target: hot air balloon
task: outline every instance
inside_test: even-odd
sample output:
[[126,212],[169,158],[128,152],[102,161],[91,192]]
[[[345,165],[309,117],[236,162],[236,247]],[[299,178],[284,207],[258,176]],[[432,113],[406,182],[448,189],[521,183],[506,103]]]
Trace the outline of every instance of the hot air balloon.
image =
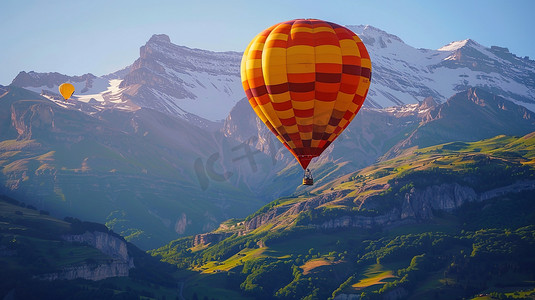
[[59,86],[59,90],[60,94],[64,97],[65,101],[71,97],[75,90],[74,86],[72,84],[68,83],[64,83]]
[[361,108],[369,89],[371,77],[371,63],[369,55],[361,39],[349,29],[333,23],[315,19],[297,19],[273,25],[256,36],[245,50],[241,63],[241,72],[242,84],[250,104],[258,116],[277,138],[295,157],[305,171],[304,185],[313,185],[312,175],[307,168],[311,160],[321,154],[341,133],[349,124]]

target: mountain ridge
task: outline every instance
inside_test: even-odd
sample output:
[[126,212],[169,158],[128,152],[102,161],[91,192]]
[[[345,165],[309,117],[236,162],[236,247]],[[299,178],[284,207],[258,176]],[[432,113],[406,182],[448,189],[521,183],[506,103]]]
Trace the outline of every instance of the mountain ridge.
[[[418,103],[431,96],[438,102],[443,102],[456,92],[472,87],[481,87],[535,111],[535,61],[515,56],[507,48],[495,46],[488,48],[470,39],[450,43],[436,50],[414,48],[404,43],[402,39],[372,26],[358,26],[347,26],[360,36],[370,52],[373,66],[373,78],[365,107],[380,108]],[[76,101],[88,102],[92,97],[102,104],[101,98],[109,86],[114,87],[110,78],[120,80],[117,96],[103,105],[108,106],[113,102],[115,106],[131,110],[146,107],[183,117],[188,113],[213,121],[223,120],[238,101],[244,97],[239,71],[241,56],[239,52],[215,52],[172,44],[168,35],[161,34],[152,36],[140,49],[140,57],[130,66],[111,75],[93,78],[93,84],[81,82],[79,77],[64,77],[77,86]],[[55,93],[55,85],[51,87],[51,75],[21,72],[14,80],[13,84],[31,89],[39,93],[45,88]],[[23,80],[31,75],[36,78],[41,78],[39,82]]]
[[[454,95],[442,104],[434,106],[426,111],[417,129],[406,139],[401,141],[386,153],[384,157],[390,158],[400,154],[402,150],[414,146],[425,147],[449,141],[473,141],[490,137],[499,133],[499,128],[503,128],[502,134],[525,134],[533,129],[535,122],[535,114],[526,108],[492,94],[480,88],[470,88],[464,92],[460,92]],[[513,124],[508,122],[512,119],[516,119],[520,122]]]

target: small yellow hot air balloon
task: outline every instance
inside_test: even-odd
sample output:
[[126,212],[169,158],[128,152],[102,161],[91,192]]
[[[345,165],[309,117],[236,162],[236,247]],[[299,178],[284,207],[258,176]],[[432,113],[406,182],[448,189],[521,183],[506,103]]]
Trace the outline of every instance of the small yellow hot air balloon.
[[74,86],[72,84],[68,83],[64,83],[59,86],[59,90],[60,94],[64,97],[65,101],[71,97],[75,90]]

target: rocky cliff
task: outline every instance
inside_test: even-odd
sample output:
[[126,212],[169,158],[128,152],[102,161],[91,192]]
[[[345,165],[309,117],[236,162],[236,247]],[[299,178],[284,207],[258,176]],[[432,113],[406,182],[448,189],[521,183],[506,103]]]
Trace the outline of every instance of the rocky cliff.
[[129,269],[131,268],[128,263],[115,260],[111,262],[103,264],[87,264],[76,266],[72,266],[64,267],[61,271],[37,276],[35,277],[42,280],[72,280],[78,278],[96,281],[112,277],[124,277],[129,275]]
[[133,258],[129,255],[126,241],[119,237],[113,235],[109,233],[99,232],[98,231],[92,232],[86,232],[85,233],[76,235],[66,235],[62,236],[63,239],[70,242],[74,242],[85,243],[97,249],[116,260],[127,263],[130,268],[134,267]]
[[345,216],[329,220],[315,225],[320,228],[326,229],[356,227],[363,228],[370,228],[376,225],[381,225],[394,226],[408,223],[425,221],[434,218],[433,211],[451,211],[460,207],[465,203],[477,201],[484,201],[501,195],[528,190],[535,190],[535,181],[532,180],[528,181],[522,181],[503,187],[480,193],[476,193],[471,187],[463,186],[456,183],[435,185],[420,189],[412,188],[409,192],[404,195],[404,199],[401,205],[401,209],[395,208],[385,214],[370,217],[366,216]]
[[129,275],[129,270],[134,267],[134,262],[128,251],[127,243],[121,238],[109,233],[94,231],[96,232],[87,232],[75,235],[63,235],[62,238],[69,242],[76,242],[86,244],[99,250],[110,257],[109,261],[97,263],[86,263],[81,265],[69,266],[63,267],[60,271],[36,276],[36,278],[44,280],[70,280],[80,278],[91,280],[100,280],[112,277],[120,277]]
[[434,185],[420,190],[412,188],[410,192],[405,194],[404,200],[400,216],[401,219],[411,218],[420,219],[431,219],[433,216],[433,211],[451,211],[459,207],[468,202],[478,201],[483,201],[509,193],[527,190],[535,190],[535,181],[531,180],[520,181],[508,186],[497,188],[477,194],[472,188],[460,185],[456,183],[448,184]]
[[462,186],[456,183],[451,184],[443,184],[430,186],[424,189],[420,189],[412,188],[409,192],[405,194],[400,215],[401,219],[411,218],[420,219],[431,219],[433,216],[433,210],[443,211],[450,211],[461,206],[465,203],[475,201],[479,198],[475,191],[469,187]]
[[[347,228],[351,227],[364,228],[371,228],[375,226],[395,226],[403,224],[426,221],[433,218],[436,211],[451,211],[460,207],[465,203],[477,201],[484,201],[504,194],[528,190],[535,190],[535,181],[520,181],[510,185],[487,191],[478,194],[473,188],[455,183],[449,183],[434,185],[419,189],[415,188],[404,194],[402,204],[383,214],[370,216],[364,215],[357,215],[348,211],[347,215],[340,216],[308,225],[324,229]],[[350,201],[347,191],[339,191],[314,197],[307,200],[274,207],[250,219],[244,224],[246,233],[264,225],[271,224],[275,226],[292,224],[300,213],[312,210],[332,201]],[[371,208],[374,204],[371,200],[369,204],[365,202],[360,208]],[[218,240],[211,236],[211,241],[217,241],[225,237],[218,236]],[[199,243],[203,243],[201,237],[194,238]]]

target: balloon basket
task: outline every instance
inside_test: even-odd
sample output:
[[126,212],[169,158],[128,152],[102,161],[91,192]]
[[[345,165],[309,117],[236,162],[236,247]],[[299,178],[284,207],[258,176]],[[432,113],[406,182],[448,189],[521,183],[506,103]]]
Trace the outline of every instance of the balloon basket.
[[310,186],[313,185],[313,179],[311,178],[303,178],[303,183],[301,184],[306,185]]

